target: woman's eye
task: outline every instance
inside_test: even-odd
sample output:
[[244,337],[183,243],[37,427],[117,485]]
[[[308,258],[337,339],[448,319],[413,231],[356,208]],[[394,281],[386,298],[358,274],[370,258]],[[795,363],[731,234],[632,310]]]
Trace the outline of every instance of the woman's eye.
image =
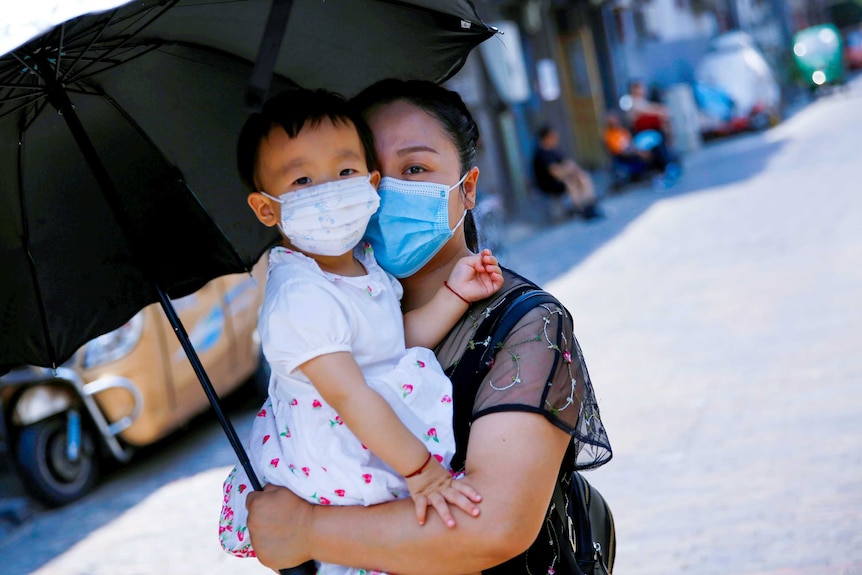
[[409,166],[405,171],[406,174],[417,174],[421,173],[425,171],[423,167],[417,166]]
[[311,179],[308,177],[300,177],[293,182],[293,185],[307,185],[311,183]]
[[341,176],[350,176],[357,173],[357,170],[352,168],[348,168],[341,170],[340,175]]

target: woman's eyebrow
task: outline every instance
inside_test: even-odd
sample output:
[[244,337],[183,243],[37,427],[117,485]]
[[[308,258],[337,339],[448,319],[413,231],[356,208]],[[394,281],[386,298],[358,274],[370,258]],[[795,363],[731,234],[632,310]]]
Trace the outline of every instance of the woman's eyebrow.
[[399,149],[397,152],[397,156],[404,156],[412,153],[419,152],[428,152],[438,154],[437,150],[428,146],[421,145],[417,146],[413,146]]

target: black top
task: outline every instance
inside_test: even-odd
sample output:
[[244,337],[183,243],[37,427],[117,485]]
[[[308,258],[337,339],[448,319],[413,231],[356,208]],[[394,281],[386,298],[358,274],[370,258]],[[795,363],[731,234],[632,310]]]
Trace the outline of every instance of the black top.
[[533,158],[533,172],[535,185],[543,192],[550,195],[562,195],[566,189],[564,184],[559,180],[553,177],[549,171],[549,167],[554,164],[561,163],[564,158],[557,150],[550,150],[538,146]]
[[[505,411],[521,411],[541,414],[573,438],[560,470],[569,474],[573,469],[590,469],[606,463],[611,457],[611,447],[601,421],[597,403],[581,349],[573,334],[572,318],[559,301],[552,304],[541,304],[532,309],[516,324],[503,341],[490,369],[480,385],[473,404],[471,422],[485,415]],[[460,322],[454,327],[434,352],[448,374],[469,347],[483,344],[472,339],[481,322],[500,305],[506,294],[526,284],[534,284],[504,267],[504,286],[490,298],[473,304]],[[547,573],[556,560],[544,526],[528,551],[497,567],[484,571],[488,575],[521,575]],[[464,428],[455,421],[455,429]],[[456,404],[455,413],[460,413]]]

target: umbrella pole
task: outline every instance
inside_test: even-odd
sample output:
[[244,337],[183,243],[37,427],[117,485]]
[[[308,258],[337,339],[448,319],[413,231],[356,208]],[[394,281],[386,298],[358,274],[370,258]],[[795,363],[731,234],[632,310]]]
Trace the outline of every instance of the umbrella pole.
[[[48,92],[49,101],[63,117],[114,214],[124,229],[132,229],[129,224],[128,217],[123,207],[116,189],[108,173],[77,114],[71,101],[62,85],[55,83]],[[250,463],[246,452],[234,428],[222,409],[218,396],[210,381],[181,321],[166,293],[157,283],[153,282],[159,297],[160,303],[182,346],[240,462],[255,490],[261,490],[262,487]],[[140,244],[134,237],[128,237],[135,248]]]
[[262,490],[262,487],[251,465],[246,452],[232,424],[225,414],[221,406],[219,398],[201,362],[175,309],[166,293],[156,284],[156,289],[160,299],[161,306],[165,314],[184,350],[208,398],[225,433],[252,485],[255,490]]

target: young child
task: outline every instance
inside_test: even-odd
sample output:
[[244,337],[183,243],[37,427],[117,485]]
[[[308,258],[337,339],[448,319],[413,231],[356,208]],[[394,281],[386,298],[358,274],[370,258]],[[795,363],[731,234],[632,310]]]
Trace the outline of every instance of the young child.
[[[370,130],[339,95],[298,89],[274,97],[245,123],[238,144],[239,169],[251,191],[247,202],[263,225],[280,227],[284,244],[270,251],[267,286],[258,324],[264,353],[272,371],[268,397],[253,424],[249,448],[251,463],[261,482],[286,486],[309,501],[324,505],[367,505],[412,495],[420,524],[424,524],[428,505],[433,506],[450,528],[455,525],[448,504],[453,504],[475,517],[480,496],[465,480],[454,480],[447,467],[455,448],[452,426],[451,384],[430,349],[438,343],[466,311],[470,302],[486,298],[502,287],[501,269],[489,251],[463,258],[429,304],[402,315],[399,302],[403,292],[399,282],[376,264],[369,244],[358,245],[369,220],[378,207],[376,159]],[[220,541],[225,550],[237,556],[255,556],[247,534],[245,500],[251,485],[243,469],[235,466],[224,483],[224,502],[220,522]],[[319,574],[358,572],[341,566],[320,565]]]

